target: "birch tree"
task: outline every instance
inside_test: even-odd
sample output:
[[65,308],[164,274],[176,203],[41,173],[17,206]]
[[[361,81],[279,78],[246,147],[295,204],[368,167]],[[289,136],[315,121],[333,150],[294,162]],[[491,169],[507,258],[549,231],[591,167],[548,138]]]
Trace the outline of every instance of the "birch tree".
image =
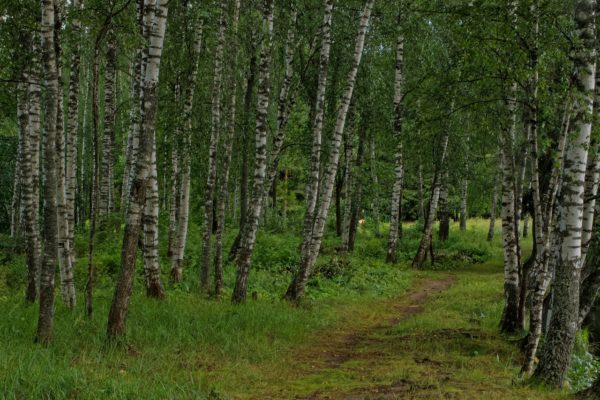
[[[439,152],[440,156],[435,171],[431,189],[432,190],[430,202],[422,236],[417,252],[411,266],[414,268],[421,268],[427,256],[427,252],[432,244],[432,240],[433,226],[437,211],[441,186],[441,175],[446,161],[449,136],[449,129],[445,128],[442,134],[440,148]],[[454,107],[452,104],[451,111]]]
[[[357,72],[361,62],[364,45],[374,0],[368,0],[365,5],[361,17],[352,60],[336,121],[330,147],[330,153],[322,183],[319,206],[315,211],[314,221],[310,224],[311,228],[306,231],[310,234],[303,236],[303,240],[300,266],[286,292],[285,298],[292,301],[297,301],[303,297],[306,283],[311,274],[319,252],[332,196],[339,162],[341,144],[347,116],[355,85]],[[311,159],[315,156],[313,152]]]
[[105,215],[113,211],[114,201],[114,151],[115,129],[115,116],[116,98],[115,94],[116,78],[116,37],[112,26],[107,33],[107,45],[104,90],[105,99],[104,108],[104,114],[102,158],[100,189],[99,211],[100,215]]
[[144,73],[142,111],[142,127],[140,138],[140,147],[135,169],[135,176],[130,189],[130,200],[126,218],[121,258],[121,266],[108,318],[107,334],[109,338],[115,339],[121,337],[125,334],[125,326],[127,314],[133,283],[137,248],[145,199],[151,172],[152,149],[158,103],[158,84],[161,58],[167,21],[168,5],[168,0],[160,0],[157,7],[152,0],[145,0],[144,7],[144,21],[155,21],[148,30],[147,59]]
[[212,127],[209,148],[209,154],[207,170],[207,180],[204,195],[204,224],[202,240],[202,254],[200,272],[200,280],[202,288],[206,291],[209,291],[210,277],[210,270],[211,240],[213,225],[214,201],[214,196],[217,174],[217,152],[221,128],[221,98],[223,63],[223,56],[225,44],[225,36],[227,28],[227,0],[221,0],[221,10],[214,61],[214,70],[212,96],[212,116],[211,121]]
[[239,253],[236,260],[237,270],[236,281],[232,297],[234,303],[244,302],[246,296],[251,258],[256,238],[256,234],[264,197],[264,186],[266,174],[267,138],[267,116],[269,104],[270,86],[270,72],[272,56],[272,44],[274,0],[263,0],[263,20],[262,25],[263,39],[259,64],[259,74],[256,129],[255,138],[255,165],[253,189],[253,197],[241,239]]
[[[386,261],[389,263],[396,263],[396,258],[398,235],[398,227],[401,223],[400,218],[400,207],[404,177],[402,133],[403,111],[402,107],[404,78],[404,36],[402,32],[398,35],[396,46],[395,76],[394,83],[394,136],[396,143],[395,163],[394,176],[395,177],[392,192],[390,222]],[[401,28],[402,15],[398,15],[398,24]]]
[[565,162],[560,195],[558,199],[558,227],[557,234],[560,238],[553,289],[555,306],[550,320],[549,328],[540,357],[540,363],[534,375],[550,386],[559,387],[563,385],[572,354],[577,328],[577,321],[579,313],[579,285],[582,257],[582,241],[585,179],[592,124],[590,116],[593,111],[593,96],[595,88],[596,50],[596,0],[581,0],[576,3],[575,18],[575,26],[582,45],[574,51],[575,85],[582,92],[575,104],[575,122],[577,134],[568,139],[565,155]]
[[[230,62],[229,104],[227,127],[227,135],[224,146],[220,184],[216,214],[217,224],[215,243],[214,272],[215,274],[214,282],[215,286],[214,290],[217,296],[221,295],[223,286],[222,245],[223,236],[225,225],[225,211],[226,201],[228,194],[229,174],[236,128],[237,84],[237,52],[233,52],[232,58]],[[234,11],[231,32],[231,38],[232,48],[236,48],[238,31],[240,7],[240,0],[236,0],[234,6]]]
[[54,38],[55,13],[53,0],[41,0],[42,13],[41,26],[42,51],[41,56],[45,81],[45,109],[44,130],[45,134],[44,149],[44,204],[43,208],[44,218],[42,233],[44,244],[44,251],[40,279],[40,299],[39,316],[37,328],[36,341],[45,344],[51,342],[54,308],[54,275],[57,261],[58,241],[57,210],[57,192],[56,149],[58,94],[58,77]]
[[188,230],[190,194],[191,172],[191,156],[190,152],[192,129],[192,115],[193,111],[194,97],[199,66],[199,57],[202,49],[204,20],[200,19],[195,27],[194,34],[193,61],[189,80],[185,94],[185,100],[183,110],[183,145],[181,151],[181,186],[179,194],[179,206],[176,237],[173,255],[171,261],[171,279],[176,282],[181,281],[183,270],[183,262]]

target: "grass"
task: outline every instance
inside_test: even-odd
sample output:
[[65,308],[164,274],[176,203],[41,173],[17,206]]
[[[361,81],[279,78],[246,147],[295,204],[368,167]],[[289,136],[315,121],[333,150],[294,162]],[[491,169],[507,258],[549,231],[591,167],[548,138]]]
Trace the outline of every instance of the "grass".
[[[520,354],[514,344],[496,333],[502,305],[502,274],[499,236],[490,244],[485,241],[487,220],[471,220],[467,232],[459,232],[453,223],[449,242],[435,244],[438,262],[430,271],[413,271],[407,267],[418,243],[418,227],[407,225],[400,246],[400,263],[394,267],[383,263],[386,237],[374,237],[368,225],[360,228],[355,253],[346,256],[335,251],[339,239],[327,235],[315,274],[308,286],[307,299],[301,307],[292,307],[280,299],[297,263],[299,236],[282,228],[268,228],[259,233],[249,291],[259,298],[235,307],[228,301],[235,274],[231,266],[226,268],[226,295],[219,301],[198,294],[195,285],[197,250],[189,245],[184,283],[169,287],[163,303],[144,297],[139,273],[131,303],[126,344],[113,348],[104,341],[106,318],[116,271],[120,242],[110,239],[119,235],[120,225],[107,223],[101,229],[96,260],[99,272],[93,319],[86,319],[80,306],[71,313],[57,300],[53,344],[46,348],[32,343],[38,308],[22,301],[23,257],[3,248],[0,257],[0,397],[10,399],[34,398],[47,399],[205,399],[284,398],[330,392],[341,396],[369,389],[400,391],[408,387],[433,396],[456,395],[462,398],[521,399],[557,399],[564,395],[516,383]],[[411,286],[453,274],[458,283],[431,300],[419,315],[365,335],[351,358],[333,366],[318,360],[329,354],[353,332],[370,332],[369,328],[398,315],[395,306]],[[79,292],[83,287],[85,261],[81,256],[77,266]],[[195,244],[200,232],[192,225],[189,242]],[[85,249],[85,235],[81,235],[76,248]],[[233,239],[229,234],[226,245]]]

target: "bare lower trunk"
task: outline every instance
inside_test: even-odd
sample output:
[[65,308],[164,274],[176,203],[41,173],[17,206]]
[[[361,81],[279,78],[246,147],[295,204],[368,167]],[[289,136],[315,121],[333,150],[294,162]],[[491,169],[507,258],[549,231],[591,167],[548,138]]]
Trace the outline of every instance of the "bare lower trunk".
[[[37,275],[40,264],[38,215],[37,202],[33,196],[37,196],[34,180],[37,179],[33,169],[37,162],[33,159],[39,156],[39,132],[34,133],[35,126],[31,113],[32,109],[31,102],[33,101],[32,84],[24,83],[18,87],[18,102],[19,108],[18,112],[19,126],[24,136],[22,155],[22,204],[24,211],[24,224],[26,241],[27,279],[26,300],[30,302],[36,301],[37,293]],[[37,78],[24,72],[21,79],[26,82]],[[39,129],[39,118],[36,123]]]
[[159,232],[158,220],[159,216],[159,199],[157,169],[156,141],[154,132],[152,139],[153,145],[151,159],[150,173],[146,190],[146,197],[144,211],[142,220],[143,228],[143,236],[144,244],[143,248],[146,291],[148,296],[160,299],[164,298],[164,291],[160,277],[160,270],[158,250]]
[[44,70],[46,101],[44,125],[45,136],[44,147],[44,221],[42,235],[44,242],[44,255],[41,272],[40,283],[40,303],[38,324],[37,328],[36,341],[45,344],[51,342],[54,308],[54,277],[57,259],[58,238],[56,189],[58,184],[56,169],[56,144],[57,110],[59,90],[54,37],[55,16],[53,0],[42,0],[42,22],[41,26],[42,46],[42,62]]

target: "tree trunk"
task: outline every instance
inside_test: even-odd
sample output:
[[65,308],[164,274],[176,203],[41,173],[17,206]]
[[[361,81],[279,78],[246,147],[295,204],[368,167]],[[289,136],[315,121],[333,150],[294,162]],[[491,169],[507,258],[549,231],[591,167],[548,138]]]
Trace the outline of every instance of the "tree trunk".
[[[168,233],[167,256],[171,258],[173,257],[175,243],[176,241],[178,216],[180,205],[179,206],[180,192],[180,180],[181,176],[180,167],[180,149],[183,143],[177,143],[183,136],[183,127],[177,122],[175,129],[176,139],[171,143],[170,148],[171,170],[169,182],[170,186],[169,195],[169,224]],[[181,102],[181,88],[179,80],[175,85],[174,92],[175,102],[179,108]]]
[[[428,211],[420,244],[412,264],[412,268],[421,268],[427,256],[427,252],[432,245],[432,240],[433,226],[437,211],[440,192],[441,176],[442,171],[445,167],[449,135],[448,129],[446,129],[443,134],[441,143],[439,164],[436,168],[433,180],[431,198]],[[452,104],[451,109],[454,108]]]
[[516,116],[516,84],[511,84],[510,96],[507,102],[508,120],[508,126],[503,130],[501,138],[502,159],[502,227],[504,262],[504,288],[505,304],[500,326],[501,331],[508,333],[516,333],[521,327],[519,323],[519,299],[520,289],[518,253],[518,249],[515,225],[515,194],[513,145],[515,132]]
[[422,162],[419,158],[418,177],[418,207],[419,216],[418,214],[419,221],[423,224],[425,223],[424,202],[424,193],[423,174]]
[[354,190],[352,203],[353,203],[350,225],[348,247],[348,251],[353,251],[356,238],[357,229],[361,213],[362,189],[362,178],[361,169],[364,163],[365,142],[367,133],[367,127],[364,123],[360,131],[356,162],[356,172],[354,179],[354,184],[355,190]]
[[[32,86],[38,86],[35,75],[29,75],[25,69],[22,75],[22,83],[18,88],[18,112],[19,126],[24,136],[22,152],[21,177],[22,181],[22,205],[24,212],[24,224],[26,241],[27,275],[26,301],[34,302],[37,296],[37,277],[40,264],[38,216],[37,202],[33,196],[37,196],[36,185],[33,180],[37,178],[32,168],[39,163],[34,158],[39,156],[39,131],[35,133],[34,119],[31,113],[33,109],[32,104],[33,99]],[[37,115],[37,127],[39,130],[39,115]]]
[[[71,262],[73,266],[75,265],[74,236],[76,216],[77,167],[77,148],[79,101],[80,71],[80,60],[81,46],[78,40],[73,46],[71,57],[70,66],[69,91],[67,105],[66,153],[65,155],[66,173],[66,184],[67,188],[66,195],[67,221],[69,227],[68,236],[68,240],[71,251]],[[81,23],[77,18],[73,18],[71,22],[71,29],[72,33],[75,37],[79,37],[81,33]],[[74,9],[78,11],[82,9],[82,1],[74,0],[72,4]]]
[[445,169],[442,176],[442,180],[440,189],[439,202],[438,216],[439,220],[439,241],[446,241],[449,236],[450,212],[449,211],[448,198],[449,194],[448,187],[448,171],[449,170]]
[[460,230],[465,232],[467,225],[468,214],[467,210],[468,190],[468,179],[463,177],[461,184],[460,207]]
[[497,171],[494,175],[493,186],[492,198],[492,202],[490,212],[490,218],[488,232],[487,237],[487,241],[491,242],[494,238],[495,232],[495,225],[497,217],[497,211],[498,189],[498,179],[501,171]]
[[353,143],[352,127],[350,127],[346,129],[345,140],[345,172],[344,183],[345,181],[344,190],[344,210],[342,224],[341,247],[341,251],[348,251],[348,246],[349,240],[352,211],[353,178],[352,173],[353,163],[352,159],[353,155]]
[[176,238],[174,246],[173,256],[171,262],[171,279],[175,282],[180,282],[182,278],[183,268],[183,262],[188,229],[189,211],[191,167],[191,149],[192,119],[193,103],[199,66],[199,57],[202,47],[204,21],[200,20],[195,28],[194,39],[194,51],[193,55],[194,59],[186,92],[186,98],[183,109],[183,117],[184,121],[183,132],[183,145],[181,151],[181,157],[182,161],[181,170],[181,185],[179,201],[179,207]]
[[[143,94],[142,89],[143,63],[143,48],[139,47],[136,51],[132,74],[131,100],[132,104],[130,112],[130,128],[129,128],[124,167],[121,203],[121,207],[125,210],[128,203],[131,184],[138,153],[140,136],[141,122],[140,106]],[[144,38],[144,0],[137,0],[137,21],[139,29],[138,32]]]
[[[325,98],[330,57],[331,39],[331,32],[333,5],[333,0],[324,0],[323,4],[324,10],[323,22],[321,28],[321,50],[320,54],[318,83],[313,112],[312,129],[312,145],[309,172],[309,180],[306,189],[306,208],[303,227],[303,241],[301,251],[301,265],[300,269],[304,269],[303,264],[308,261],[310,240],[312,236],[316,214],[315,213],[319,190],[321,150],[323,123],[325,111]],[[290,295],[292,299],[298,297],[296,293]]]
[[[333,191],[340,155],[340,148],[348,111],[353,94],[357,73],[362,57],[366,34],[369,23],[374,0],[367,0],[360,21],[352,62],[341,103],[338,112],[330,149],[329,159],[326,169],[325,167],[319,207],[316,211],[314,220],[305,231],[309,233],[303,237],[300,267],[289,286],[285,298],[289,300],[296,301],[303,297],[306,283],[311,274],[319,252]],[[329,21],[328,12],[326,12],[325,21]]]
[[151,162],[153,141],[158,103],[158,84],[160,65],[166,27],[168,7],[168,0],[160,0],[158,8],[152,0],[145,0],[144,9],[145,21],[155,21],[149,28],[148,59],[144,72],[142,112],[142,128],[140,138],[140,147],[135,169],[135,176],[130,189],[130,198],[125,225],[121,259],[121,268],[118,278],[108,318],[107,334],[109,338],[116,339],[125,335],[125,326],[129,302],[133,284],[137,248],[141,225],[142,213],[151,172]]
[[371,134],[370,145],[370,163],[369,167],[370,171],[372,186],[372,192],[373,197],[371,207],[372,211],[372,215],[374,226],[374,231],[375,237],[381,237],[379,222],[379,186],[378,177],[376,169],[376,162],[375,135]]
[[14,238],[19,236],[21,229],[20,225],[21,221],[22,210],[25,206],[23,199],[23,192],[27,189],[23,187],[24,178],[26,174],[24,160],[25,156],[24,151],[29,149],[28,143],[29,139],[28,108],[27,80],[28,76],[25,70],[26,66],[22,66],[22,71],[20,76],[20,80],[17,84],[17,113],[18,133],[17,156],[15,162],[13,187],[10,216],[10,236]]
[[240,247],[236,263],[238,269],[232,299],[234,303],[244,302],[246,296],[251,257],[255,242],[261,210],[263,205],[265,177],[266,177],[267,135],[268,122],[267,117],[269,104],[270,86],[270,73],[272,54],[273,16],[274,0],[263,0],[263,21],[262,31],[264,35],[261,50],[259,66],[259,76],[256,129],[255,140],[255,167],[253,189],[253,199],[240,241]]
[[99,137],[98,82],[99,82],[99,51],[101,36],[99,35],[96,40],[92,70],[92,81],[91,85],[92,99],[92,156],[93,160],[90,205],[90,229],[88,245],[88,257],[87,261],[88,265],[85,292],[85,300],[86,316],[91,317],[93,313],[93,293],[95,269],[93,260],[94,246],[96,230],[97,217],[99,205],[100,165],[99,152],[100,154]]
[[334,195],[335,197],[334,201],[335,205],[335,218],[336,236],[341,238],[342,234],[342,227],[343,223],[342,218],[341,197],[342,197],[341,193],[344,186],[344,180],[338,176],[336,178]]
[[582,244],[584,200],[584,185],[592,125],[590,116],[593,112],[593,97],[595,86],[595,20],[596,0],[579,0],[576,5],[575,22],[578,35],[582,42],[581,48],[574,54],[575,82],[576,87],[581,88],[583,92],[576,105],[577,127],[577,135],[569,138],[565,155],[565,164],[561,192],[559,200],[558,227],[557,235],[561,238],[561,244],[559,248],[553,288],[554,298],[554,306],[548,332],[540,358],[540,362],[535,374],[539,379],[550,386],[559,387],[563,385],[570,362],[576,335],[579,310],[579,284],[582,256]]
[[142,219],[143,229],[143,245],[144,267],[146,291],[147,296],[160,299],[164,298],[164,291],[160,277],[160,270],[158,250],[159,243],[159,226],[158,222],[159,214],[159,197],[158,186],[157,165],[156,142],[155,131],[153,130],[151,138],[152,144],[152,149],[150,171],[146,192],[145,205]]
[[250,116],[253,98],[253,92],[256,80],[257,64],[257,58],[256,54],[257,42],[256,32],[252,30],[252,41],[250,51],[250,59],[248,77],[246,83],[243,112],[243,136],[241,141],[242,147],[242,160],[240,170],[240,210],[239,229],[229,253],[228,260],[232,261],[237,258],[238,253],[241,242],[241,238],[247,217],[248,205],[248,185],[249,163],[249,148],[251,127],[250,120]]
[[56,151],[56,157],[55,162],[57,185],[56,190],[58,218],[57,217],[58,240],[58,258],[60,273],[61,293],[62,299],[68,309],[73,309],[76,301],[75,294],[73,258],[69,239],[70,235],[69,231],[73,228],[68,225],[69,218],[67,204],[67,184],[65,158],[65,147],[62,81],[62,66],[60,61],[62,56],[62,49],[60,45],[60,30],[62,29],[61,8],[59,4],[55,2],[54,6],[55,10],[55,25],[54,42],[57,64],[57,81],[58,85],[57,102]]
[[[404,175],[402,132],[403,110],[403,106],[402,102],[403,98],[404,72],[404,38],[403,33],[400,33],[397,40],[396,49],[394,92],[394,136],[396,144],[394,182],[392,191],[390,225],[386,261],[389,263],[396,263],[397,259],[397,252],[398,230],[401,224],[400,217],[400,208]],[[402,25],[401,20],[403,11],[400,11],[398,18],[398,26]]]
[[100,189],[100,198],[98,214],[104,216],[113,211],[114,198],[114,153],[115,119],[115,95],[116,73],[116,38],[112,27],[110,27],[107,34],[107,44],[106,63],[104,88],[105,94],[103,137],[102,159]]
[[[219,296],[222,294],[223,286],[222,243],[225,225],[225,209],[228,196],[229,175],[232,156],[233,145],[235,140],[236,124],[237,88],[237,52],[233,52],[232,58],[230,61],[229,110],[227,125],[227,137],[225,141],[220,182],[220,188],[218,194],[218,200],[216,212],[217,226],[215,242],[215,253],[214,264],[215,276],[214,280],[215,290],[215,295]],[[231,40],[232,48],[237,48],[237,38],[239,21],[240,5],[240,0],[235,1],[231,33]]]
[[215,188],[217,173],[217,152],[221,128],[221,98],[222,84],[223,56],[225,44],[225,35],[227,27],[227,0],[221,0],[221,13],[219,19],[219,27],[217,37],[217,43],[215,51],[214,66],[212,97],[212,126],[209,149],[209,153],[207,171],[207,180],[204,195],[204,224],[202,240],[202,254],[200,270],[200,281],[202,289],[208,292],[210,283],[210,266],[212,225],[214,210],[214,204]]
[[57,214],[57,198],[56,194],[57,186],[56,155],[56,139],[58,95],[59,95],[57,65],[54,38],[54,33],[55,16],[53,0],[41,0],[42,12],[41,34],[42,40],[42,62],[45,80],[45,110],[44,129],[45,133],[44,150],[44,222],[42,232],[44,243],[44,255],[42,265],[40,281],[40,305],[36,341],[47,345],[51,341],[54,309],[54,277],[57,259],[58,239]]
[[291,13],[285,46],[284,72],[284,76],[281,88],[279,94],[276,129],[271,150],[271,159],[266,180],[265,187],[266,192],[274,186],[278,172],[278,168],[282,149],[285,138],[285,129],[287,125],[290,112],[294,102],[294,97],[290,90],[292,82],[294,69],[293,68],[295,44],[295,33],[297,18],[297,10],[293,1],[290,2]]

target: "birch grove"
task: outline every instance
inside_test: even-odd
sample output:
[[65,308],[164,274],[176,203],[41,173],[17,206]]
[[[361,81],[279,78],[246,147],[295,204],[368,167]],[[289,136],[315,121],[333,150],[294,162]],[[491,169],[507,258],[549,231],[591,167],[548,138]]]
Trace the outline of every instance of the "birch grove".
[[[458,373],[425,386],[410,368],[405,370],[415,396],[484,396],[474,380],[485,373],[498,381],[484,389],[489,398],[543,398],[570,393],[589,399],[600,396],[596,356],[600,341],[598,204],[600,180],[600,74],[596,73],[600,44],[596,24],[597,0],[452,2],[349,0],[242,1],[96,0],[6,0],[0,7],[0,172],[0,290],[0,338],[5,342],[6,396],[63,398],[76,396],[82,389],[60,373],[81,374],[83,363],[105,378],[117,395],[130,393],[113,382],[114,357],[94,356],[105,337],[115,353],[126,352],[117,369],[142,397],[163,396],[239,396],[261,383],[264,397],[330,396],[320,385],[313,393],[296,393],[297,384],[287,385],[273,396],[264,363],[268,349],[279,369],[276,378],[289,377],[297,366],[280,363],[282,350],[293,348],[317,366],[335,358],[337,369],[365,361],[377,366],[382,385],[361,387],[359,381],[372,380],[375,373],[350,377],[351,390],[342,385],[334,396],[398,395],[402,389],[379,372],[418,358],[419,370],[438,378],[456,361],[447,349],[455,347],[473,382]],[[148,375],[131,366],[134,358],[150,369],[157,358],[166,372],[164,390],[148,395]],[[216,378],[208,387],[182,373],[201,353],[203,361],[193,371]],[[373,337],[382,328],[400,351],[375,351]],[[44,358],[23,343],[23,337],[45,346],[69,346]],[[444,362],[435,361],[429,339],[444,339]],[[101,381],[84,382],[91,396],[111,395]],[[221,384],[219,376],[235,369],[240,388]],[[426,344],[406,353],[408,328],[413,339]]]

